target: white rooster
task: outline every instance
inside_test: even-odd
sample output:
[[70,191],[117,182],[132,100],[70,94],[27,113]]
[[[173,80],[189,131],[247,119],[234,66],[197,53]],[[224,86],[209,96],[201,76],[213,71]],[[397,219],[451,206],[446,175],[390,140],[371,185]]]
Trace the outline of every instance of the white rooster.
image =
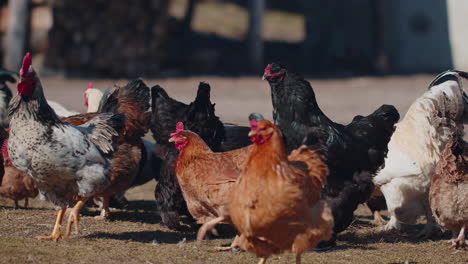
[[463,89],[468,83],[468,74],[460,71],[446,71],[435,78],[430,85],[428,90],[411,105],[404,119],[396,125],[396,129],[388,145],[389,150],[385,162],[385,166],[374,179],[374,183],[379,186],[385,197],[391,218],[382,230],[401,229],[401,222],[414,223],[419,216],[425,216],[427,220],[426,226],[418,236],[429,237],[438,229],[431,211],[428,196],[432,178],[441,153],[450,138],[457,134],[463,134],[463,124],[468,121],[468,98]]
[[87,87],[85,91],[85,97],[84,104],[87,108],[87,112],[89,113],[98,111],[101,98],[102,98],[103,94],[99,89],[94,88],[93,83],[89,82]]

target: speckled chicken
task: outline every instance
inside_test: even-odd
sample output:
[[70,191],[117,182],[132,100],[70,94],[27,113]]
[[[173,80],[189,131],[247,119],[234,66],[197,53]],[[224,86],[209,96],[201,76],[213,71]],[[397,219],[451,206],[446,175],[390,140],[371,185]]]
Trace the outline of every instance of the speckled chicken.
[[320,155],[306,146],[302,146],[295,150],[288,156],[279,129],[269,121],[252,119],[249,136],[254,144],[247,158],[244,168],[231,192],[229,207],[229,213],[233,224],[241,234],[239,241],[241,248],[254,253],[261,258],[260,263],[264,263],[269,256],[289,251],[296,255],[296,263],[301,263],[301,254],[314,247],[323,239],[329,239],[332,233],[333,223],[332,213],[326,202],[321,200],[321,191],[326,184],[328,170]]
[[429,196],[430,204],[434,217],[444,230],[448,230],[452,233],[451,248],[463,248],[467,247],[465,236],[468,226],[468,145],[461,137],[456,137],[448,142],[442,153],[439,161],[436,167],[436,172],[432,179]]
[[20,81],[17,86],[18,93],[12,100],[9,107],[10,125],[10,134],[8,146],[8,150],[11,161],[16,168],[29,174],[36,181],[39,191],[49,200],[60,207],[52,234],[49,236],[37,237],[42,240],[56,240],[62,237],[61,230],[61,223],[67,206],[75,204],[71,212],[67,223],[66,236],[70,235],[72,224],[78,232],[79,211],[88,198],[95,196],[103,196],[104,200],[115,192],[121,191],[120,187],[130,184],[139,169],[138,153],[142,153],[141,136],[146,132],[147,118],[145,112],[149,106],[149,89],[140,80],[132,81],[118,93],[127,96],[118,104],[116,112],[99,114],[88,122],[80,126],[76,126],[62,122],[50,107],[45,99],[41,82],[31,65],[32,59],[29,53],[24,57],[20,72]]

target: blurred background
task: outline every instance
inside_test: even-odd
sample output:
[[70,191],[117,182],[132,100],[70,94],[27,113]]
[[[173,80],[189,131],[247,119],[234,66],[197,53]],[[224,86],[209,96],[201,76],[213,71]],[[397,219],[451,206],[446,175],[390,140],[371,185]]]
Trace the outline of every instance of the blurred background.
[[118,0],[0,0],[0,67],[16,70],[25,51],[31,51],[42,68],[42,73],[58,73],[73,77],[131,78],[136,76],[153,77],[174,77],[196,75],[260,75],[267,62],[276,61],[286,63],[309,76],[324,77],[346,77],[364,75],[434,73],[450,68],[468,70],[468,49],[463,49],[468,37],[468,1],[464,0],[288,0],[140,0],[136,1]]

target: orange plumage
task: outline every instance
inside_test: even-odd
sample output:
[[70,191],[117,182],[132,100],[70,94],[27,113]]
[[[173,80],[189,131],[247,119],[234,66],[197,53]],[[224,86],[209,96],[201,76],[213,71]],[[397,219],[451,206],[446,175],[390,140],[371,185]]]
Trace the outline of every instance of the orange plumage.
[[254,253],[265,260],[269,255],[290,251],[296,254],[298,263],[302,253],[317,245],[319,241],[329,239],[333,225],[333,217],[329,208],[320,198],[320,193],[326,182],[328,170],[320,155],[306,146],[302,146],[291,153],[288,158],[279,129],[268,121],[258,121],[252,120],[252,129],[249,134],[254,144],[237,183],[233,186],[229,204],[231,221],[241,234],[240,244],[243,249]]
[[208,230],[212,229],[217,224],[223,222],[230,223],[228,206],[231,189],[238,177],[241,171],[241,167],[244,162],[250,147],[247,147],[233,151],[214,153],[202,139],[195,133],[183,129],[182,125],[179,121],[177,133],[172,133],[170,141],[175,143],[180,152],[175,164],[175,172],[190,214],[196,219],[199,224],[203,224],[198,233],[197,239],[202,239]]

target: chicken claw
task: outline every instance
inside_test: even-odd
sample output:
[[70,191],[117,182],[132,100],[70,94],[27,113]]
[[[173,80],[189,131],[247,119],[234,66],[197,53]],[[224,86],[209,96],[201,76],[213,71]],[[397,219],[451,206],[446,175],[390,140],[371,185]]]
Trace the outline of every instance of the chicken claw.
[[451,249],[460,249],[468,247],[465,239],[465,227],[464,225],[460,231],[459,236],[455,239],[450,240],[450,241],[452,245],[448,248]]
[[62,235],[60,229],[61,226],[59,226],[59,230],[57,231],[55,231],[51,234],[53,235],[47,236],[37,236],[36,239],[41,240],[52,240],[56,242],[57,241],[62,238],[64,237]]
[[240,234],[236,235],[230,246],[224,247],[215,247],[215,250],[218,251],[236,251],[240,250]]
[[85,204],[87,200],[87,198],[86,198],[79,200],[70,212],[69,218],[68,218],[65,236],[68,239],[71,233],[71,228],[72,224],[74,225],[76,233],[79,234],[79,222],[80,214],[79,214],[81,209]]
[[226,220],[226,218],[222,216],[220,217],[219,217],[212,219],[209,221],[203,224],[201,228],[199,230],[197,236],[197,240],[199,241],[203,240],[206,234],[206,232],[210,230],[219,223],[220,223]]
[[102,207],[101,212],[99,216],[95,216],[95,220],[100,220],[100,221],[109,219],[109,210],[110,212],[109,205],[109,197],[102,197]]
[[62,208],[58,211],[56,221],[52,234],[49,236],[40,236],[36,237],[36,239],[41,240],[51,240],[56,241],[61,238],[62,238],[61,229],[61,223],[63,219],[64,213],[65,215],[66,208]]
[[385,219],[384,220],[379,211],[374,211],[374,220],[371,221],[371,223],[377,226],[382,226],[386,224],[387,223]]

